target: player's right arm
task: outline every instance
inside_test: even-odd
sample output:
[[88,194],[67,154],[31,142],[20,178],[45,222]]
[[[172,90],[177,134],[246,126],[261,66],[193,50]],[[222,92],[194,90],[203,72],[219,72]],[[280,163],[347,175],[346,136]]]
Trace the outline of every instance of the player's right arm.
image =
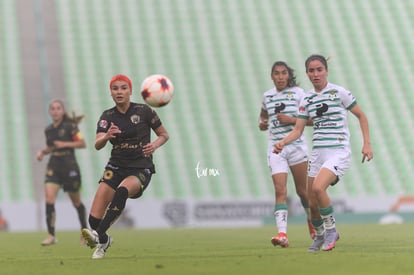
[[42,160],[44,156],[45,155],[49,154],[53,149],[54,148],[49,146],[43,149],[38,151],[36,157],[38,161],[42,161]]
[[121,133],[121,130],[114,124],[112,122],[110,127],[109,127],[107,132],[99,132],[96,134],[95,143],[95,149],[98,150],[102,149],[106,145],[107,141],[113,138],[115,138],[117,134]]
[[280,142],[275,143],[273,152],[276,153],[280,153],[283,149],[286,144],[288,144],[297,139],[301,136],[308,121],[307,119],[296,118],[296,123],[294,128],[286,137],[279,141]]
[[259,128],[262,132],[263,131],[267,130],[269,125],[268,122],[269,116],[267,111],[263,109],[262,108],[259,117]]

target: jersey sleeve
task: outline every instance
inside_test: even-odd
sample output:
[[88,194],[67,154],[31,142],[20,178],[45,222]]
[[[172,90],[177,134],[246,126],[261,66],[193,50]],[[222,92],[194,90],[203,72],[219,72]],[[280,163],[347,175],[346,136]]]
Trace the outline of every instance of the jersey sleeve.
[[301,105],[301,103],[306,94],[304,90],[303,89],[298,87],[297,98],[296,102],[297,106],[296,114],[295,114],[297,118],[299,115],[299,108]]
[[265,94],[263,94],[262,99],[261,106],[261,110],[267,112],[266,102],[266,98]]
[[154,130],[160,126],[162,125],[161,121],[158,115],[155,110],[146,105],[145,105],[147,109],[146,108],[147,119],[148,125]]
[[351,92],[345,89],[341,89],[339,94],[340,96],[341,101],[344,107],[348,110],[352,108],[356,103],[356,99]]
[[99,120],[97,124],[97,128],[96,133],[101,133],[101,132],[105,133],[107,132],[110,125],[110,122],[108,117],[104,112],[99,119]]
[[71,123],[71,128],[72,126],[71,132],[72,140],[74,141],[78,141],[83,139],[83,136],[77,124],[75,123]]
[[308,101],[306,96],[303,96],[299,104],[298,111],[298,116],[296,117],[303,119],[307,119],[309,118],[309,114],[307,106],[307,103]]

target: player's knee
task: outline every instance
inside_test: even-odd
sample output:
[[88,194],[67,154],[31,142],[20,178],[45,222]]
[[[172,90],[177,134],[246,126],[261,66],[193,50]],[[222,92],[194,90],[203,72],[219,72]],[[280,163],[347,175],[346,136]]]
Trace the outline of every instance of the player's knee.
[[315,198],[319,198],[322,195],[326,193],[326,189],[321,185],[313,184],[312,188],[312,192],[315,197]]
[[296,193],[302,202],[305,201],[307,201],[307,194],[306,189],[298,189],[297,188]]
[[275,186],[275,191],[277,196],[279,196],[286,197],[287,195],[287,188],[285,184],[278,184],[276,185]]

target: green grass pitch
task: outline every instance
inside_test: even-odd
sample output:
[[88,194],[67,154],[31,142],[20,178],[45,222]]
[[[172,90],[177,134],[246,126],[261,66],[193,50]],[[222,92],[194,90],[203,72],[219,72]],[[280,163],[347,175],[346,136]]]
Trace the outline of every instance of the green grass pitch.
[[272,226],[257,228],[192,229],[132,230],[116,229],[109,231],[115,241],[104,259],[91,260],[92,250],[79,244],[79,232],[58,232],[58,244],[48,247],[41,247],[40,242],[45,236],[45,232],[27,233],[14,233],[0,232],[0,274],[143,274],[181,274],[236,274],[240,275],[289,274],[414,274],[414,223],[397,225],[351,224],[337,226],[341,236],[336,248],[329,252],[308,253],[307,248],[311,242],[305,225],[291,225],[287,228],[291,247],[285,249],[271,246],[270,239],[275,232]]

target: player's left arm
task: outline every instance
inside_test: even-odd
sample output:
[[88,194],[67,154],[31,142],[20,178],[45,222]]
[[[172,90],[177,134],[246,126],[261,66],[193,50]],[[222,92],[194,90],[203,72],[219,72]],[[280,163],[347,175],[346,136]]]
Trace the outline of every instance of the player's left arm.
[[154,153],[156,149],[157,149],[161,146],[166,143],[169,138],[169,135],[167,131],[163,125],[162,124],[153,130],[157,136],[157,137],[154,141],[147,144],[143,146],[143,151],[144,155],[148,156]]
[[362,156],[363,154],[362,161],[363,162],[364,162],[366,158],[368,162],[369,161],[373,158],[373,152],[371,148],[370,135],[369,130],[369,126],[367,117],[360,107],[356,104],[350,109],[350,112],[358,118],[360,126],[362,133],[363,139]]
[[167,131],[163,125],[161,125],[155,129],[154,130],[154,131],[158,137],[152,142],[155,147],[157,148],[161,146],[167,142],[169,138],[169,135]]
[[[297,118],[292,116],[280,113],[276,114],[277,118],[281,124],[291,124],[295,125],[297,120]],[[307,123],[306,121],[306,126],[313,126],[313,122],[311,118],[308,118]]]
[[60,141],[58,140],[54,141],[54,144],[55,148],[84,148],[86,147],[86,143],[80,131],[79,131],[75,133],[75,134],[72,141]]

